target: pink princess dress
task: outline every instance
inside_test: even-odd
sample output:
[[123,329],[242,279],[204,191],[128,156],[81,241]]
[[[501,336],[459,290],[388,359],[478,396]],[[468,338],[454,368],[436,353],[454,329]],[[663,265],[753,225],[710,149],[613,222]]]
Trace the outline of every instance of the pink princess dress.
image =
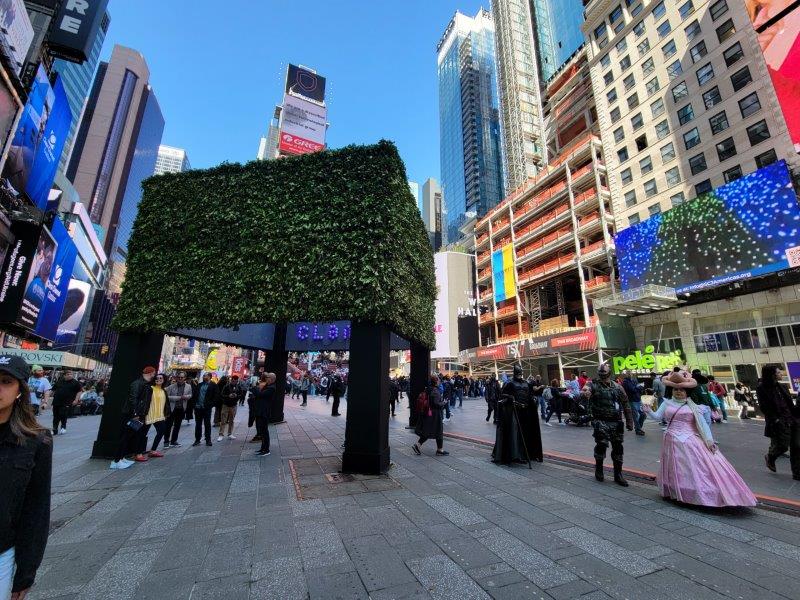
[[661,455],[660,470],[657,481],[662,496],[689,504],[712,507],[751,507],[757,505],[757,500],[747,485],[719,450],[712,451],[705,442],[714,443],[705,419],[696,417],[695,411],[699,408],[690,401],[668,399],[663,402],[658,411],[647,414],[658,421],[665,420],[669,423],[664,435]]

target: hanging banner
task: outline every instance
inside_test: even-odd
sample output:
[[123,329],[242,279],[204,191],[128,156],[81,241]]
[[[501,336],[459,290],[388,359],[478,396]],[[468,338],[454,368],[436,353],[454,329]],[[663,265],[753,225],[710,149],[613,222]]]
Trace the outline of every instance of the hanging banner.
[[494,295],[494,299],[496,303],[515,297],[517,294],[513,244],[509,243],[492,253],[492,272]]

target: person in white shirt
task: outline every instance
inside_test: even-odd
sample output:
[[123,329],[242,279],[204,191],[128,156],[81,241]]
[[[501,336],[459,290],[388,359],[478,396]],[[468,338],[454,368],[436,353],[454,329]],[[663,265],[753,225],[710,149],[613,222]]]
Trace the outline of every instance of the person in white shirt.
[[28,379],[28,384],[30,391],[30,400],[34,410],[35,415],[39,414],[41,410],[45,410],[49,404],[51,391],[52,387],[49,381],[45,376],[43,367],[39,365],[33,365],[32,370],[32,376]]

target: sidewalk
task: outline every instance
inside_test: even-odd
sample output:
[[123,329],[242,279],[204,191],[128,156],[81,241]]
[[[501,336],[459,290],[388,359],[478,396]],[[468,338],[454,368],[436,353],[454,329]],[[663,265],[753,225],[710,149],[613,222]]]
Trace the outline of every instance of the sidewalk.
[[347,478],[334,475],[346,421],[329,416],[329,406],[317,396],[303,409],[287,398],[286,423],[272,428],[272,456],[253,457],[254,444],[246,443],[246,410],[239,410],[236,440],[191,448],[192,428],[182,428],[180,448],[167,451],[167,456],[120,471],[109,471],[107,462],[87,460],[100,418],[70,419],[68,435],[55,437],[52,530],[45,559],[31,598],[122,600],[349,598],[427,598],[648,599],[797,598],[800,587],[800,519],[767,511],[702,511],[659,500],[654,486],[633,483],[629,489],[595,482],[586,471],[547,463],[528,468],[491,465],[486,447],[446,440],[449,457],[434,458],[432,444],[426,444],[421,458],[410,452],[413,436],[404,429],[408,412],[404,407],[393,421],[390,435],[394,465],[387,478]]
[[[800,502],[800,482],[793,480],[787,455],[777,460],[778,470],[776,474],[769,472],[764,465],[764,456],[769,446],[769,439],[763,436],[764,421],[754,419],[742,421],[737,418],[730,418],[728,422],[712,425],[712,432],[723,453],[755,493]],[[583,460],[592,460],[594,443],[591,427],[560,426],[555,413],[551,418],[549,428],[540,418],[544,451],[570,455]],[[662,431],[660,425],[649,418],[644,425],[646,436],[642,437],[626,431],[624,467],[656,474],[659,469],[659,461],[662,439]],[[463,408],[453,410],[453,419],[445,425],[445,432],[483,440],[494,444],[495,428],[491,422],[486,423],[486,402],[482,399],[465,400]],[[564,413],[561,418],[565,419],[568,415]]]

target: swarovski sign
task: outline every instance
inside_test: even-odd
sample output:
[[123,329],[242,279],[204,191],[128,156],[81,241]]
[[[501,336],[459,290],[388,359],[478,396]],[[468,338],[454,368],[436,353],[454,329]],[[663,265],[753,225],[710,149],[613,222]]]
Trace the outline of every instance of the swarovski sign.
[[85,62],[89,57],[109,0],[63,0],[61,8],[56,16],[53,28],[47,40],[48,46],[51,54],[69,61],[79,63]]

